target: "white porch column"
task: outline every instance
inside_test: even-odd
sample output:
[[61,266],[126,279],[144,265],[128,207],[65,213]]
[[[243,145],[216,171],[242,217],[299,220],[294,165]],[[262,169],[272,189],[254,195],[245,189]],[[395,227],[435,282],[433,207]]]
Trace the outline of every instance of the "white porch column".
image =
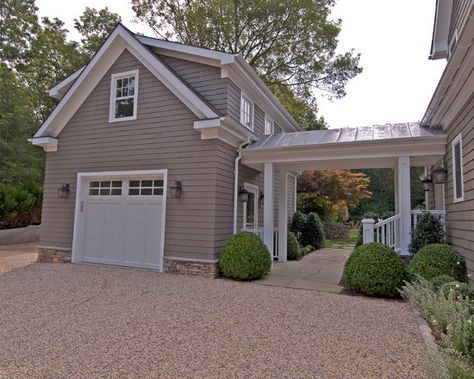
[[274,215],[274,172],[273,163],[265,163],[264,166],[264,218],[263,222],[264,224],[263,228],[264,242],[270,252],[271,257],[273,262],[273,251]]
[[287,222],[288,214],[288,174],[285,172],[280,172],[279,189],[279,202],[278,206],[279,212],[279,224],[278,228],[279,230],[278,237],[279,235],[278,242],[279,246],[278,251],[278,260],[283,262],[287,261],[287,238],[288,220]]
[[395,214],[399,214],[399,188],[398,171],[398,167],[395,167],[394,170],[394,210]]
[[410,172],[410,157],[398,157],[398,200],[400,219],[400,247],[402,255],[409,255],[409,246],[411,239],[411,205]]

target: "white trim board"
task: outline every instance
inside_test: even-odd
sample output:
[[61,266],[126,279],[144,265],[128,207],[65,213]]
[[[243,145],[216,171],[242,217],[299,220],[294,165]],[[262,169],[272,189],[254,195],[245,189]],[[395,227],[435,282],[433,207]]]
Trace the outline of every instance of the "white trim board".
[[[111,75],[109,107],[109,123],[116,122],[132,120],[137,120],[137,111],[139,84],[139,69],[128,71],[125,72],[115,73]],[[121,78],[131,77],[134,76],[135,80],[134,95],[129,97],[133,97],[134,101],[133,111],[133,115],[129,117],[116,118],[115,116],[116,86],[117,80]]]
[[[453,186],[453,202],[456,203],[464,201],[464,183],[463,160],[463,152],[462,133],[459,133],[453,140],[451,143],[452,157],[452,164]],[[461,182],[461,197],[457,197],[457,190],[458,190],[456,182],[456,168],[457,170],[455,155],[455,147],[459,142],[460,150]]]
[[144,170],[122,171],[82,172],[77,174],[75,207],[74,220],[73,238],[71,260],[72,263],[78,263],[82,262],[82,256],[81,254],[83,249],[82,245],[84,236],[84,214],[81,204],[86,200],[87,192],[87,180],[98,178],[105,179],[124,178],[128,179],[154,177],[158,175],[163,176],[163,189],[162,204],[163,208],[162,217],[161,241],[160,252],[160,264],[159,271],[163,273],[164,248],[165,240],[166,218],[166,204],[168,184],[168,169],[159,169],[155,170]]
[[79,75],[57,106],[51,113],[35,135],[34,138],[49,136],[56,138],[70,119],[90,94],[98,83],[125,49],[129,51],[194,113],[201,119],[218,117],[214,110],[206,103],[184,83],[163,63],[148,49],[139,42],[126,28],[119,24],[85,68]]

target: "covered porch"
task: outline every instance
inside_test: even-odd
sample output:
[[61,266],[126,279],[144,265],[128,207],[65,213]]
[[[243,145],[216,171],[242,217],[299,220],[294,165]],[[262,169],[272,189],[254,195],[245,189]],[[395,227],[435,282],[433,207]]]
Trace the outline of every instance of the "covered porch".
[[[363,220],[364,243],[379,242],[389,245],[402,255],[408,255],[412,229],[422,211],[411,210],[410,167],[425,167],[433,165],[440,161],[445,153],[446,136],[441,130],[424,127],[416,123],[407,123],[365,127],[309,131],[293,133],[280,133],[263,137],[242,150],[242,164],[263,172],[264,176],[263,202],[263,228],[256,232],[261,236],[273,257],[280,261],[287,261],[287,233],[288,229],[287,184],[287,172],[308,170],[388,168],[394,168],[395,198],[395,216],[385,220]],[[275,208],[275,174],[280,172],[278,206]],[[277,209],[279,223],[275,225],[275,209]],[[438,209],[432,211],[444,216],[444,210]]]

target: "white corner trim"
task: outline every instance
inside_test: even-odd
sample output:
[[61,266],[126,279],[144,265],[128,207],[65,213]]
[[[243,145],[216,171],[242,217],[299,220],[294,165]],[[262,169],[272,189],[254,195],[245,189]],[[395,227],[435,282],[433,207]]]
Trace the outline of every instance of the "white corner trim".
[[33,138],[29,140],[33,145],[35,145],[43,147],[44,151],[49,152],[53,152],[57,151],[58,145],[58,140],[57,138],[49,137],[41,137],[37,138]]
[[201,132],[201,139],[218,139],[223,141],[229,144],[234,147],[238,147],[242,141],[248,140],[248,136],[233,129],[225,124],[225,118],[221,117],[222,118],[218,118],[203,120],[199,120],[194,122],[194,129]]
[[186,85],[164,64],[151,52],[144,46],[122,25],[118,25],[89,63],[79,75],[70,88],[37,132],[34,137],[42,137],[47,134],[56,137],[80,106],[90,94],[97,84],[124,50],[128,50],[187,106],[194,113],[201,119],[219,117],[216,113],[196,94]]
[[125,178],[129,179],[133,178],[154,177],[158,175],[163,176],[163,200],[162,204],[163,208],[162,217],[161,239],[160,246],[160,264],[159,271],[163,273],[164,248],[165,240],[166,218],[167,189],[168,187],[168,169],[158,169],[154,170],[138,170],[116,171],[90,172],[81,172],[77,174],[75,207],[71,263],[78,263],[82,261],[82,243],[84,235],[84,212],[81,211],[81,204],[85,199],[87,191],[87,179],[96,178],[105,178],[109,179],[118,178]]
[[[109,123],[116,122],[133,120],[137,120],[137,106],[138,102],[139,80],[139,70],[137,69],[135,70],[127,71],[125,72],[115,73],[111,75],[110,93],[109,116]],[[133,115],[129,117],[115,118],[115,105],[116,95],[115,97],[116,89],[116,83],[119,78],[135,76],[135,83],[133,99],[134,99]]]
[[[463,161],[463,150],[462,137],[462,133],[459,133],[454,139],[451,144],[452,154],[452,164],[453,186],[453,202],[456,203],[464,201],[464,184]],[[460,147],[460,151],[461,181],[461,197],[457,197],[457,189],[458,191],[456,180],[456,169],[457,169],[455,157],[455,146],[459,143]]]

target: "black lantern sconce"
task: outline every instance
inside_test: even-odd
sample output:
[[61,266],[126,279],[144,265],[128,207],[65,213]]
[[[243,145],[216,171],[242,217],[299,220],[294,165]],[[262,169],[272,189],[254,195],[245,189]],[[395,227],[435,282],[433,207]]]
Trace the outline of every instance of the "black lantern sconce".
[[421,182],[423,186],[424,191],[426,192],[431,190],[431,186],[433,182],[431,176],[427,175],[424,175],[420,177]]
[[57,188],[58,198],[67,198],[70,191],[70,187],[69,183],[64,183],[61,187]]
[[446,168],[439,166],[431,170],[431,175],[434,183],[439,184],[444,184],[446,181],[447,172]]
[[249,197],[249,193],[245,188],[241,187],[239,191],[239,198],[241,202],[246,203],[248,202]]
[[179,198],[181,197],[182,187],[182,181],[178,180],[176,180],[173,185],[169,187],[170,191],[171,198]]

